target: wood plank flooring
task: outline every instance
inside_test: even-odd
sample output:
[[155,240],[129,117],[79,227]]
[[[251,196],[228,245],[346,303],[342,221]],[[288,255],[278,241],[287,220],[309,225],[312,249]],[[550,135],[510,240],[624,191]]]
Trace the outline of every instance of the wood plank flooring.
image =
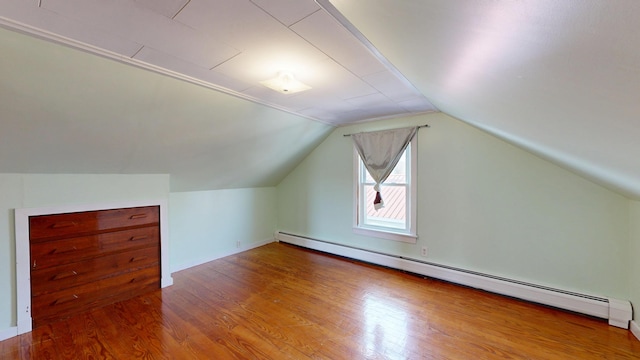
[[608,326],[606,322],[455,285],[326,255],[280,243],[275,243],[176,273],[173,286],[41,327],[30,333],[0,342],[0,359],[431,359],[640,359],[640,342],[628,331]]

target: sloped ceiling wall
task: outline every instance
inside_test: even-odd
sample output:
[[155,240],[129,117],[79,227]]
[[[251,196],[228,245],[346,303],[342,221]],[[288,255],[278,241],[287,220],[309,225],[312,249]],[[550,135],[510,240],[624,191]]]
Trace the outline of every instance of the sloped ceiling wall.
[[[633,0],[516,0],[405,1],[385,0],[334,0],[330,1],[441,111],[470,123],[635,199],[640,199],[640,47],[635,37],[640,31],[640,2]],[[39,173],[170,173],[172,191],[269,186],[277,184],[333,128],[322,124],[190,84],[26,36],[0,29],[0,172]]]
[[334,128],[329,126],[178,80],[6,30],[0,28],[0,173],[108,173],[115,174],[158,173],[171,174],[171,191],[274,186]]
[[640,62],[640,47],[636,36],[640,33],[640,2],[631,0],[614,1],[598,0],[545,0],[493,1],[461,0],[457,1],[331,0],[333,4],[424,94],[442,111],[503,138],[633,198],[640,198]]

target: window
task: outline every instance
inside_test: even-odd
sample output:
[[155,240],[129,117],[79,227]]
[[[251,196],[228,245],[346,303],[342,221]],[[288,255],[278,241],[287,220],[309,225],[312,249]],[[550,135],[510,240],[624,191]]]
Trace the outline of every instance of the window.
[[416,233],[416,195],[415,186],[417,145],[414,137],[391,174],[381,186],[382,198],[386,206],[376,211],[373,204],[376,193],[373,189],[375,183],[366,169],[356,151],[354,149],[354,175],[355,181],[354,232],[359,234],[406,242],[415,243],[417,238]]

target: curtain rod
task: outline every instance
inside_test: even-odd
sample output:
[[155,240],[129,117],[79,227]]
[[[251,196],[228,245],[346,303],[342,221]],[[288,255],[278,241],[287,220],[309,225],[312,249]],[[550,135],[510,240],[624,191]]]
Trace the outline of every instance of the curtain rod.
[[[423,125],[417,126],[418,129],[428,127],[426,128],[431,127],[427,124]],[[343,134],[344,137],[349,137],[353,135],[353,133],[349,133],[351,134]],[[394,130],[392,129],[387,129],[390,130]],[[380,130],[383,131],[385,130]]]

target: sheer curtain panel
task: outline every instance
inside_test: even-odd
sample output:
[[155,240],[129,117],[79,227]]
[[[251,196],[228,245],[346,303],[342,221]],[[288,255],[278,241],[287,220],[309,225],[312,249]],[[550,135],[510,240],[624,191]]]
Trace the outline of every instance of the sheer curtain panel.
[[410,127],[397,129],[353,134],[351,136],[357,151],[364,165],[375,182],[374,190],[376,191],[376,196],[374,202],[374,206],[376,210],[384,207],[384,202],[382,198],[380,185],[386,180],[393,170],[407,147],[417,132],[418,127]]

